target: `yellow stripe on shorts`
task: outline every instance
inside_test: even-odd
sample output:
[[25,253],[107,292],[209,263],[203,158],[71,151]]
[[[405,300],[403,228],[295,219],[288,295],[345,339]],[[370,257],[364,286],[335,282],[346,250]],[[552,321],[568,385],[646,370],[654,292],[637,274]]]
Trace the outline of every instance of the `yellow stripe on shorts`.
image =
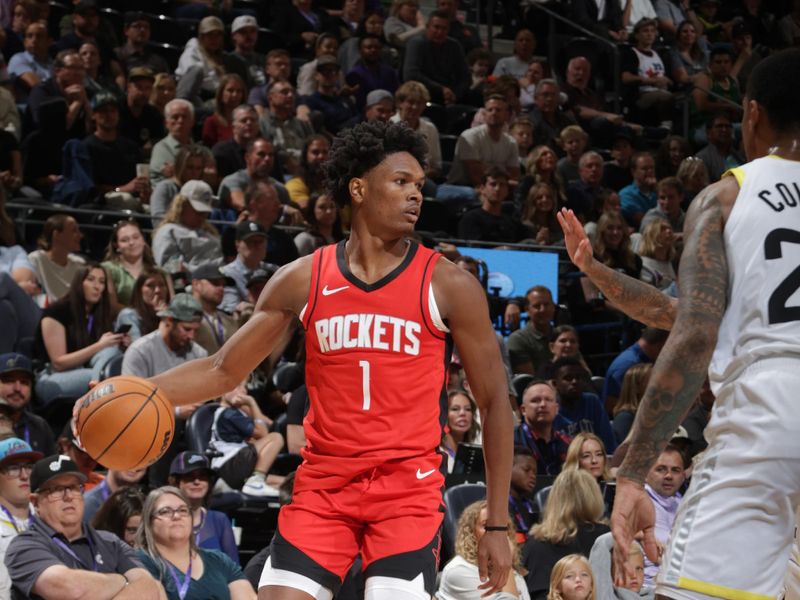
[[774,596],[765,595],[727,587],[681,577],[678,581],[678,588],[701,593],[710,596],[731,600],[774,600]]

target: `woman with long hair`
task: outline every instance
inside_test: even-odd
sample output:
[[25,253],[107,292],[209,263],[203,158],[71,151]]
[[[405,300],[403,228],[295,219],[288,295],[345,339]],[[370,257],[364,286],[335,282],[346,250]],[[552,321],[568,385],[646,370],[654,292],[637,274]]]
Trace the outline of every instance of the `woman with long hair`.
[[116,83],[113,75],[106,69],[106,65],[102,64],[100,52],[97,43],[91,40],[86,40],[80,46],[78,52],[84,67],[86,73],[84,83],[87,93],[94,95],[103,91],[112,93],[115,97],[119,98],[124,96]]
[[247,89],[245,83],[239,75],[232,73],[223,76],[215,95],[213,104],[214,112],[203,121],[201,138],[204,145],[211,149],[216,143],[231,139],[233,135],[233,110],[247,100]]
[[582,432],[574,437],[568,448],[562,470],[573,470],[582,469],[590,473],[599,482],[610,481],[611,477],[607,462],[606,448],[601,438],[590,432]]
[[389,15],[384,24],[383,31],[388,43],[397,48],[402,49],[410,38],[424,30],[425,26],[425,18],[419,8],[419,4],[418,0],[392,0]]
[[[479,600],[483,597],[479,588],[480,583],[478,569],[478,543],[484,534],[487,521],[487,501],[477,501],[466,507],[459,517],[456,533],[455,546],[456,555],[442,570],[440,586],[435,596],[437,600]],[[512,549],[512,572],[502,591],[488,597],[489,599],[526,600],[530,598],[523,576],[525,571],[521,564],[519,552],[515,539],[514,528],[509,519],[508,541]]]
[[691,148],[689,142],[684,137],[677,135],[670,135],[661,142],[655,158],[657,178],[660,180],[670,176],[675,176],[681,163],[686,157],[691,155]]
[[598,221],[594,244],[595,258],[610,268],[622,271],[628,275],[638,279],[642,268],[642,259],[635,254],[631,248],[630,235],[626,224],[620,214],[610,213],[604,213]]
[[208,149],[198,144],[192,144],[181,149],[178,153],[175,160],[174,175],[159,182],[154,189],[150,199],[150,212],[153,225],[157,227],[173,200],[180,190],[182,185],[191,180],[203,180],[204,168]]
[[112,299],[124,306],[130,305],[135,281],[143,271],[154,267],[152,252],[137,221],[129,218],[119,221],[114,225],[101,266],[105,269],[109,277],[109,289]]
[[226,600],[255,600],[257,596],[238,564],[221,552],[198,548],[193,534],[189,501],[181,490],[171,486],[165,486],[150,492],[145,501],[142,512],[142,521],[137,536],[138,558],[149,572],[161,582],[170,600],[206,600],[211,597]]
[[527,226],[532,237],[537,245],[553,245],[562,242],[564,238],[563,232],[557,220],[556,215],[558,208],[553,188],[547,183],[542,182],[532,185],[528,193],[526,201],[523,206],[521,218],[523,225]]
[[116,535],[130,546],[134,546],[141,521],[141,517],[145,498],[139,486],[126,486],[115,491],[106,499],[92,518],[92,525],[95,529],[110,531]]
[[159,322],[158,312],[166,308],[173,295],[171,279],[167,273],[161,269],[154,267],[143,270],[134,282],[130,305],[121,310],[115,322],[115,330],[125,326],[129,326],[128,335],[132,341],[155,330],[158,326]]
[[679,24],[676,33],[676,41],[670,53],[672,68],[671,74],[673,81],[680,85],[690,85],[698,74],[704,72],[708,66],[708,56],[700,44],[702,37],[698,35],[694,25],[691,21],[686,20]]
[[[376,10],[367,10],[359,22],[356,28],[354,35],[343,41],[339,47],[338,56],[338,61],[341,67],[343,73],[347,73],[357,62],[360,58],[359,45],[360,39],[366,35],[375,35],[383,39],[383,35],[384,17],[382,11]],[[386,64],[394,66],[397,60],[397,51],[388,46],[384,45],[381,52],[382,60]]]
[[62,297],[69,291],[71,282],[75,274],[86,262],[75,253],[80,252],[83,235],[76,220],[71,216],[64,214],[54,214],[47,218],[44,224],[42,232],[37,241],[39,249],[30,253],[28,257],[34,268],[38,280],[46,297],[45,303],[52,303]]
[[342,229],[341,219],[338,207],[332,198],[326,194],[313,194],[304,212],[305,218],[309,228],[295,236],[294,242],[301,257],[310,254],[316,249],[325,245],[332,244],[344,239],[344,233]]
[[647,386],[652,368],[652,363],[640,363],[632,366],[627,370],[624,376],[620,394],[613,408],[613,413],[612,425],[618,444],[623,443],[630,431],[638,408]]
[[153,106],[163,115],[165,112],[165,105],[175,98],[176,94],[177,84],[174,75],[169,73],[159,73],[155,75],[155,79],[149,102]]
[[540,145],[533,148],[528,155],[526,162],[526,170],[517,187],[514,194],[514,203],[520,215],[531,187],[538,183],[548,183],[555,192],[557,205],[563,205],[566,200],[566,186],[557,171],[557,157],[554,151],[547,145]]
[[298,204],[301,208],[305,209],[312,194],[320,194],[323,190],[321,165],[327,159],[331,143],[329,137],[323,134],[314,134],[306,139],[300,157],[300,174],[286,181],[286,188],[292,201]]
[[223,257],[219,233],[207,220],[212,210],[213,191],[205,181],[191,180],[184,184],[173,200],[162,221],[155,230],[153,237],[153,252],[156,263],[170,273],[190,271],[202,263],[211,262],[221,263]]
[[710,181],[708,170],[704,162],[699,158],[692,156],[687,156],[680,164],[676,176],[683,186],[685,199],[681,206],[685,210],[687,210],[691,202],[703,189],[709,185]]
[[667,220],[660,218],[653,218],[647,222],[642,233],[642,237],[637,249],[638,254],[642,260],[642,267],[639,279],[662,290],[667,288],[675,281],[677,276],[673,264],[677,254],[675,243],[675,238],[672,226]]
[[480,444],[480,425],[476,417],[478,413],[476,401],[465,389],[455,389],[448,392],[448,409],[447,418],[448,432],[442,436],[441,450],[448,455],[448,472],[452,472],[455,461],[456,451],[460,443]]
[[555,480],[545,505],[542,522],[531,527],[530,536],[522,550],[522,562],[529,572],[525,579],[533,600],[544,599],[547,595],[551,570],[559,559],[573,553],[588,555],[596,538],[610,531],[604,520],[605,507],[599,485],[594,477],[587,471],[580,469],[563,470]]
[[108,289],[106,272],[99,264],[90,263],[76,270],[68,293],[45,309],[36,337],[36,356],[48,365],[36,378],[36,395],[41,404],[46,405],[57,398],[76,399],[88,391],[90,380],[100,380],[103,370],[109,361],[120,355],[130,340],[125,334],[112,332],[113,316]]

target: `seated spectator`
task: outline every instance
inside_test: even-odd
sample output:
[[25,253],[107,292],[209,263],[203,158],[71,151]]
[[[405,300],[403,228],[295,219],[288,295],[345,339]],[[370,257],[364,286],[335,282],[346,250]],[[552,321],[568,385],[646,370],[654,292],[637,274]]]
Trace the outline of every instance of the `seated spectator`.
[[473,49],[467,54],[466,59],[471,77],[470,86],[463,100],[464,103],[473,106],[481,106],[484,98],[491,73],[491,68],[493,59],[492,54],[482,47]]
[[149,202],[151,191],[150,182],[147,176],[138,174],[137,169],[144,159],[142,152],[137,143],[119,135],[119,127],[120,111],[117,99],[107,91],[96,93],[91,102],[92,109],[91,113],[95,131],[83,140],[88,151],[96,192],[108,203],[118,207],[130,209],[140,212],[143,205]]
[[213,597],[228,600],[256,600],[256,594],[239,567],[238,556],[234,559],[216,550],[199,547],[195,539],[191,519],[190,501],[185,493],[175,487],[165,486],[152,491],[148,496],[143,506],[141,526],[137,535],[137,557],[149,572],[160,581],[170,598],[178,597],[187,600],[200,600]]
[[167,308],[172,296],[167,273],[160,269],[155,268],[151,269],[144,269],[134,282],[130,305],[121,310],[114,324],[114,330],[129,324],[128,337],[134,342],[144,335],[146,335],[158,327],[158,312]]
[[406,45],[403,72],[404,81],[418,81],[426,86],[434,102],[447,105],[457,103],[463,99],[469,88],[471,78],[466,63],[464,53],[458,42],[448,37],[450,18],[446,13],[434,11],[429,18],[423,35],[411,37]]
[[681,136],[671,135],[664,139],[660,145],[655,159],[656,163],[656,174],[659,179],[676,175],[681,162],[687,157],[691,155],[691,148],[688,141]]
[[619,213],[606,212],[598,220],[594,243],[594,252],[595,258],[610,268],[620,270],[632,277],[639,278],[641,272],[642,262],[641,258],[633,252],[627,227]]
[[302,152],[300,162],[300,173],[286,182],[285,186],[291,201],[306,210],[311,195],[320,195],[323,191],[321,165],[327,158],[331,143],[330,138],[323,134],[314,134],[307,139]]
[[520,159],[520,171],[524,171],[525,165],[525,161],[532,147],[533,141],[533,122],[527,117],[524,116],[515,118],[512,122],[509,131],[510,135],[516,140],[518,148],[518,152]]
[[53,77],[36,84],[31,90],[28,99],[27,111],[33,128],[42,128],[45,123],[42,110],[48,100],[57,99],[66,104],[67,108],[64,123],[66,134],[66,139],[83,139],[88,132],[88,94],[84,83],[85,71],[81,58],[75,50],[65,50],[56,55],[53,65]]
[[397,108],[397,113],[390,118],[391,122],[404,121],[412,129],[424,137],[427,145],[427,149],[425,170],[428,177],[434,179],[438,177],[441,172],[441,164],[442,160],[438,129],[431,121],[422,115],[428,102],[430,102],[430,95],[424,85],[415,81],[406,81],[396,90],[395,101]]
[[75,219],[67,214],[53,214],[46,220],[41,234],[38,240],[39,249],[30,253],[28,257],[35,270],[36,275],[48,302],[53,302],[64,296],[69,290],[70,283],[76,273],[86,262],[75,253],[80,251],[81,240],[83,236]]
[[129,73],[133,68],[144,68],[149,69],[151,73],[156,74],[165,73],[170,71],[165,59],[157,53],[150,50],[148,46],[151,36],[151,20],[148,14],[138,11],[126,11],[124,15],[123,30],[125,41],[123,45],[115,49],[115,55],[125,73]]
[[[337,59],[344,72],[349,72],[360,58],[359,43],[361,38],[368,35],[378,36],[381,41],[385,40],[383,32],[384,20],[383,12],[369,8],[364,13],[357,25],[353,35],[341,41],[337,55]],[[396,64],[397,50],[388,46],[383,46],[381,50],[381,60],[384,64],[392,66]]]
[[599,36],[617,42],[625,42],[628,36],[628,30],[624,27],[622,7],[619,2],[610,2],[599,5],[591,0],[573,0],[570,13],[571,20],[582,27],[589,30]]
[[557,139],[563,129],[576,123],[574,117],[571,113],[560,110],[560,96],[561,92],[558,82],[554,79],[542,79],[536,86],[534,97],[534,105],[530,113],[534,126],[534,144],[539,145],[548,145],[554,150],[559,148]]
[[553,149],[546,145],[538,145],[532,149],[525,160],[526,167],[525,172],[515,189],[514,197],[515,213],[521,213],[521,209],[527,198],[528,192],[533,185],[539,183],[546,183],[553,189],[556,195],[557,204],[561,205],[566,202],[566,185],[556,169],[557,157]]
[[620,394],[625,373],[634,365],[640,363],[654,363],[668,337],[668,332],[652,328],[646,327],[637,341],[623,351],[613,360],[606,373],[603,394],[605,406],[609,409],[616,404]]
[[207,352],[194,341],[194,335],[199,327],[203,312],[200,304],[189,294],[179,293],[172,298],[167,307],[157,312],[159,319],[158,328],[144,335],[131,344],[125,353],[122,365],[122,374],[146,378],[151,377],[194,358],[207,357]]
[[583,431],[575,436],[568,449],[562,471],[582,469],[590,473],[601,486],[612,479],[608,465],[606,448],[602,440],[596,435],[590,432]]
[[261,117],[268,103],[267,96],[268,87],[275,81],[289,81],[291,73],[291,64],[290,55],[287,50],[281,48],[270,50],[267,54],[264,68],[265,78],[265,84],[251,87],[247,101],[247,104],[252,105]]
[[33,335],[37,326],[40,312],[34,301],[41,293],[35,270],[24,248],[16,244],[15,224],[5,211],[4,195],[0,192],[0,322],[6,324],[3,335],[0,339],[0,353],[14,350],[17,344],[25,344]]
[[550,578],[550,587],[546,598],[563,598],[563,600],[594,600],[596,596],[594,577],[591,566],[585,557],[583,552],[569,555],[562,558],[554,565]]
[[693,156],[688,156],[681,163],[676,174],[676,178],[680,181],[684,189],[684,199],[681,206],[686,211],[692,200],[704,189],[710,184],[710,179],[708,169],[705,163],[700,159]]
[[536,49],[536,38],[533,33],[528,29],[520,29],[516,34],[514,39],[513,54],[498,60],[494,67],[493,74],[496,77],[504,75],[510,75],[518,79],[523,77],[527,74],[528,68]]
[[633,138],[626,131],[621,131],[614,135],[611,145],[611,160],[604,163],[603,168],[603,185],[615,191],[619,191],[632,183],[633,179],[631,172],[631,162],[635,151],[633,143]]
[[623,26],[628,34],[632,32],[634,25],[643,18],[655,19],[657,14],[651,0],[626,0],[620,3],[622,10],[622,20]]
[[95,514],[91,521],[91,525],[97,530],[109,531],[133,548],[136,542],[136,534],[141,523],[141,517],[144,500],[144,496],[140,488],[136,486],[120,487],[106,499]]
[[655,596],[654,589],[650,587],[643,588],[644,580],[644,554],[639,542],[633,541],[629,549],[627,563],[631,565],[634,573],[632,577],[623,574],[624,583],[619,586],[613,585],[616,578],[616,572],[612,557],[615,543],[612,534],[608,533],[596,538],[589,557],[589,561],[595,578],[596,600],[654,600]]
[[[364,122],[374,122],[379,121],[384,123],[388,123],[390,118],[395,112],[394,98],[389,91],[381,89],[376,89],[369,92],[366,97],[363,118]],[[359,114],[349,122],[355,124],[362,122],[362,120]]]
[[673,41],[676,37],[677,29],[680,24],[687,20],[693,23],[696,31],[703,31],[703,28],[695,12],[691,6],[687,6],[667,0],[654,0],[653,4],[657,14],[658,24],[659,28],[668,40]]
[[214,97],[222,82],[224,74],[237,73],[242,79],[246,79],[246,68],[239,59],[224,53],[225,28],[223,23],[218,17],[209,16],[202,19],[198,26],[198,35],[188,41],[179,59],[175,74],[178,79],[177,97],[190,101],[194,106],[199,107]]
[[192,143],[192,130],[194,126],[194,108],[191,103],[183,99],[178,98],[170,101],[164,106],[166,128],[168,132],[167,136],[156,143],[152,151],[149,165],[151,185],[155,186],[161,181],[173,175],[176,157],[180,150]]
[[610,530],[604,522],[604,504],[600,489],[596,481],[588,472],[581,470],[564,471],[556,478],[545,505],[542,523],[533,526],[522,552],[522,563],[528,570],[526,581],[532,599],[544,600],[553,567],[565,556],[575,553],[588,555],[596,538]]
[[522,446],[515,446],[512,466],[511,483],[509,497],[509,513],[515,526],[517,543],[523,543],[527,539],[528,531],[539,519],[539,513],[532,501],[532,495],[536,486],[537,476],[537,462],[530,449]]
[[[477,501],[466,507],[460,515],[456,531],[455,548],[456,556],[443,567],[438,591],[435,595],[435,600],[479,600],[485,597],[479,588],[481,584],[478,568],[478,544],[485,532],[484,528],[488,522],[488,507],[486,501]],[[520,562],[519,552],[512,529],[507,534],[509,543],[512,548],[512,571],[502,591],[487,597],[497,600],[531,600],[523,577],[525,571]]]
[[728,37],[719,14],[719,0],[701,0],[697,5],[697,19],[701,25],[703,33],[707,40],[712,43],[717,43],[725,41]]
[[791,9],[789,13],[778,21],[776,28],[780,40],[779,47],[783,48],[800,45],[800,26],[797,25],[800,23],[800,3],[795,0],[791,4]]
[[180,149],[175,159],[173,176],[160,181],[153,190],[150,201],[150,214],[153,225],[157,228],[162,219],[169,209],[175,196],[179,193],[181,187],[189,181],[202,179],[207,154],[207,150],[198,144],[191,144]]
[[176,93],[177,85],[175,77],[170,73],[156,73],[152,93],[150,99],[150,104],[155,108],[163,115],[166,111],[166,105],[176,98]]
[[[27,28],[30,23],[41,19],[41,12],[35,2],[24,2],[20,0],[15,0],[4,5],[4,16],[10,21],[3,26],[2,50],[4,56],[10,57],[24,50],[24,39]],[[9,20],[8,18],[7,11],[11,13]]]
[[78,398],[88,390],[90,380],[99,381],[108,362],[120,355],[130,341],[124,333],[114,333],[112,329],[113,320],[105,271],[97,264],[91,263],[79,268],[74,275],[68,293],[45,309],[36,339],[36,357],[46,363],[47,367],[38,375],[36,383],[36,396],[41,405],[45,406],[58,398]]
[[502,168],[493,167],[483,174],[481,183],[477,190],[480,202],[480,206],[468,210],[461,218],[458,225],[458,234],[461,239],[472,240],[513,243],[518,242],[526,237],[528,233],[523,224],[513,219],[502,211],[502,207],[509,194],[509,176]]
[[667,220],[659,218],[652,218],[642,230],[642,236],[637,248],[637,254],[642,258],[642,267],[639,279],[661,290],[668,288],[676,281],[677,277],[673,264],[676,256],[675,240],[672,227]]
[[294,174],[297,170],[303,147],[307,138],[314,133],[311,125],[307,121],[299,119],[295,116],[295,103],[296,97],[294,89],[290,82],[283,80],[276,80],[269,84],[267,94],[268,106],[261,116],[259,122],[262,135],[268,140],[272,140],[278,151],[281,162],[290,173]]
[[113,72],[114,76],[121,74],[121,70],[114,57],[113,49],[117,42],[115,32],[110,22],[100,16],[99,8],[94,0],[76,1],[73,13],[64,15],[59,24],[59,30],[60,36],[54,44],[51,53],[57,53],[69,49],[77,51],[84,42],[94,42],[100,50],[100,57],[104,69]]
[[100,51],[97,42],[93,40],[84,40],[78,49],[85,71],[85,85],[88,93],[91,97],[101,92],[111,93],[117,98],[122,97],[122,92],[116,83],[114,74],[110,71],[110,65],[101,63]]
[[221,207],[233,209],[238,215],[245,207],[245,191],[253,181],[267,181],[276,189],[281,204],[286,205],[291,199],[285,186],[271,175],[274,171],[275,159],[275,149],[271,141],[259,136],[248,142],[245,151],[245,167],[225,177],[220,184],[218,194]]
[[706,133],[708,144],[694,156],[704,163],[708,171],[709,179],[711,183],[718,181],[726,170],[742,165],[746,160],[736,148],[733,132],[733,126],[729,118],[722,113],[711,118],[706,125]]
[[555,361],[552,367],[554,385],[558,394],[559,404],[559,415],[563,417],[570,422],[569,433],[574,436],[581,432],[588,432],[596,434],[603,442],[610,453],[616,448],[616,442],[608,415],[599,397],[594,393],[585,391],[586,384],[589,374],[585,369],[578,358],[566,356]]
[[245,220],[236,225],[236,245],[237,255],[233,262],[224,265],[221,269],[223,274],[231,280],[231,284],[225,286],[224,297],[220,305],[221,309],[230,313],[241,311],[241,304],[247,301],[247,282],[249,277],[255,270],[262,269],[275,271],[274,265],[265,262],[267,255],[267,244],[268,232],[258,223],[253,221]]
[[703,133],[707,133],[708,122],[717,116],[724,116],[731,122],[740,123],[742,116],[742,93],[736,78],[731,75],[733,61],[730,48],[726,46],[716,46],[711,51],[708,71],[697,75],[692,93],[692,102],[690,106],[690,139],[701,145],[707,141]]
[[[238,59],[245,67],[246,76],[244,80],[247,89],[256,86],[264,85],[267,80],[264,70],[265,56],[256,50],[258,42],[259,26],[255,17],[251,15],[240,15],[235,18],[231,25],[231,36],[234,48],[230,53],[231,57]],[[241,102],[245,102],[247,95],[246,89]]]
[[677,28],[675,45],[670,53],[670,62],[672,66],[671,77],[676,84],[683,86],[690,85],[697,81],[706,70],[708,66],[708,54],[701,46],[700,41],[705,42],[704,38],[699,37],[693,23],[689,21],[683,21]]
[[341,241],[344,237],[339,210],[336,204],[331,197],[325,194],[313,194],[304,212],[308,228],[295,236],[294,241],[300,256],[306,256],[318,248]]
[[238,330],[238,323],[228,314],[217,308],[222,302],[224,295],[225,278],[218,265],[207,263],[197,267],[191,274],[191,293],[195,300],[201,305],[203,312],[199,327],[195,333],[195,341],[211,355],[221,348],[226,341]]
[[285,42],[285,46],[293,57],[308,59],[312,58],[314,43],[321,33],[328,32],[333,33],[336,27],[334,21],[326,12],[313,7],[311,2],[307,0],[294,0],[284,5],[271,5],[273,22],[270,28],[274,31],[279,32]]
[[667,77],[664,62],[657,52],[652,49],[657,37],[657,22],[653,19],[641,19],[634,27],[633,35],[636,43],[622,57],[622,83],[625,84],[630,101],[640,113],[641,117],[635,121],[671,129],[675,98],[669,90],[673,82]]
[[67,458],[75,463],[80,471],[86,478],[84,485],[84,491],[89,491],[93,489],[104,481],[104,474],[95,469],[98,465],[97,461],[88,454],[79,444],[75,436],[75,431],[72,426],[73,420],[69,419],[62,430],[56,441],[56,445],[61,455]]
[[345,78],[348,85],[355,89],[355,98],[357,109],[364,110],[367,96],[371,90],[382,89],[394,94],[400,85],[397,70],[382,61],[382,39],[376,35],[366,35],[360,39],[359,46],[360,59],[347,71]]
[[437,0],[436,5],[437,10],[448,15],[450,19],[450,27],[448,36],[454,39],[459,43],[466,54],[469,54],[472,50],[483,47],[477,27],[468,24],[462,21],[459,15],[460,0]]
[[596,152],[591,151],[581,154],[578,164],[578,180],[568,185],[567,190],[567,200],[565,206],[573,211],[580,221],[586,222],[595,218],[599,211],[602,196],[605,189],[602,185],[605,168],[602,157]]
[[546,286],[538,285],[527,290],[525,309],[528,313],[529,319],[527,325],[513,332],[509,337],[508,344],[512,369],[514,373],[527,373],[532,375],[553,357],[549,349],[549,340],[553,330],[552,320],[554,320],[556,309],[551,292]]
[[232,133],[231,138],[217,143],[212,149],[212,153],[217,165],[219,175],[223,178],[245,167],[244,155],[248,143],[260,135],[258,123],[258,114],[253,106],[246,104],[241,104],[233,109],[232,116]]
[[618,445],[622,443],[627,437],[632,427],[640,403],[649,382],[652,364],[648,362],[635,364],[629,367],[623,377],[621,390],[612,410],[612,425]]
[[326,131],[332,134],[338,133],[356,114],[356,107],[349,98],[341,94],[338,85],[340,74],[340,69],[335,57],[328,55],[323,55],[317,58],[316,71],[314,78],[316,85],[316,91],[310,95],[301,97],[301,101],[311,110],[321,113],[324,127]]
[[[145,476],[146,468],[132,470],[118,470],[110,469],[102,481],[85,494],[84,517],[84,523],[93,523],[94,517],[111,495],[126,488],[134,488],[138,489],[138,485]],[[122,539],[126,538],[123,534],[124,521],[118,531],[110,530]]]
[[217,230],[206,221],[212,209],[213,192],[208,184],[203,181],[191,180],[182,186],[153,235],[153,252],[156,263],[170,273],[183,272],[192,269],[205,262],[222,262],[222,251]]
[[448,472],[452,472],[458,447],[460,443],[471,444],[481,444],[480,425],[476,418],[477,410],[477,405],[471,395],[463,389],[455,389],[448,392],[447,427],[447,433],[443,435],[440,447],[448,456]]
[[528,237],[534,239],[537,245],[549,245],[558,244],[563,241],[563,233],[556,217],[557,206],[552,188],[547,183],[540,183],[532,186],[528,193],[528,198],[522,210],[521,223],[528,228]]
[[51,78],[53,67],[53,62],[49,55],[48,50],[51,41],[48,34],[46,24],[38,21],[29,24],[25,31],[24,44],[25,50],[11,56],[8,65],[8,73],[14,83],[14,89],[16,100],[23,104],[27,101],[30,90],[39,84]]
[[202,141],[210,149],[218,143],[231,139],[233,135],[232,121],[234,109],[242,104],[246,98],[247,92],[245,84],[238,74],[227,74],[222,77],[215,94],[213,104],[214,112],[203,120]]
[[[323,33],[316,38],[314,45],[315,53],[315,58],[302,65],[298,71],[296,91],[299,96],[305,96],[312,95],[318,88],[315,76],[317,71],[318,59],[323,56],[327,56],[337,59],[339,44],[337,37],[330,33]],[[345,83],[344,77],[341,69],[337,76],[337,91],[342,89]]]
[[280,266],[290,262],[299,256],[292,237],[283,230],[275,226],[281,213],[281,206],[277,190],[269,181],[255,180],[245,189],[245,209],[249,215],[249,219],[257,223],[266,230],[268,238],[267,247],[267,256],[271,264]]
[[585,131],[576,125],[570,125],[561,131],[558,138],[559,144],[565,155],[557,162],[557,169],[562,178],[568,185],[574,181],[579,180],[579,161],[585,150],[589,142],[589,138]]
[[634,182],[619,191],[622,213],[628,224],[635,228],[638,227],[645,213],[657,205],[657,195],[656,190],[657,180],[655,176],[655,163],[652,155],[648,152],[638,152],[631,159],[631,171]]
[[112,300],[124,306],[130,306],[136,280],[145,270],[153,269],[155,265],[150,248],[144,237],[138,222],[132,219],[126,219],[115,223],[105,254],[104,261],[101,265],[106,271],[109,278],[109,289]]
[[51,428],[45,419],[31,410],[30,405],[34,375],[31,360],[26,356],[16,353],[5,353],[0,356],[0,407],[4,407],[4,415],[10,422],[13,435],[26,441],[34,450],[43,454],[55,452],[55,437]]
[[559,415],[555,389],[549,381],[534,380],[525,387],[520,403],[522,422],[514,429],[514,445],[528,448],[536,459],[537,473],[541,475],[557,475],[561,470],[570,443],[572,439],[564,430],[570,424]]
[[185,496],[185,500],[191,512],[191,521],[193,536],[197,548],[201,549],[221,551],[237,564],[239,563],[238,552],[235,542],[231,523],[229,518],[225,513],[205,508],[204,504],[211,490],[211,481],[213,474],[208,459],[203,455],[188,450],[177,455],[170,465],[169,485],[177,487]]
[[161,587],[135,560],[133,550],[113,534],[84,525],[82,521],[84,505],[83,493],[85,477],[72,461],[62,456],[53,455],[38,461],[30,474],[31,502],[36,510],[29,529],[16,537],[9,546],[5,560],[14,588],[14,593],[24,597],[59,598],[71,596],[92,596],[101,588],[113,597],[125,590],[131,597],[152,598],[159,597]]
[[425,18],[419,8],[419,4],[417,0],[392,0],[388,18],[383,25],[383,34],[388,42],[392,45],[398,48],[403,48],[409,40],[409,39],[425,30]]
[[145,160],[149,160],[154,144],[166,135],[163,116],[160,111],[148,103],[153,92],[155,77],[152,71],[146,67],[134,67],[128,73],[125,98],[120,107],[120,113],[119,132],[121,136],[131,140],[140,146]]
[[551,360],[538,369],[536,374],[539,378],[547,380],[552,380],[554,375],[553,370],[554,363],[563,357],[573,357],[578,359],[587,372],[591,372],[580,351],[580,344],[577,330],[572,325],[562,324],[553,328],[550,337],[549,349],[552,356]]

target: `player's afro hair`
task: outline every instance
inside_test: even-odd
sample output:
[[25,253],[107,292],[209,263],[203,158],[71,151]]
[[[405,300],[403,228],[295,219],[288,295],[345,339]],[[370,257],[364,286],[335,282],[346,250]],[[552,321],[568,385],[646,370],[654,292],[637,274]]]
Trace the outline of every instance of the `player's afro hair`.
[[360,177],[381,163],[388,155],[400,152],[408,152],[423,166],[427,148],[423,136],[416,133],[404,123],[364,122],[341,132],[334,138],[328,159],[322,166],[325,184],[328,192],[339,206],[346,206],[350,203],[349,183],[351,179]]

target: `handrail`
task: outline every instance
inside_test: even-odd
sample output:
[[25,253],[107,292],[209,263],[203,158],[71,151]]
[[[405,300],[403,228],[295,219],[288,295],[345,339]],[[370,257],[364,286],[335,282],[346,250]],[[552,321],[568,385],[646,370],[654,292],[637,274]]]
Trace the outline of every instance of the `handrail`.
[[528,2],[527,6],[545,13],[550,17],[548,21],[549,27],[549,46],[548,55],[551,66],[556,64],[556,46],[555,19],[580,32],[584,35],[610,48],[612,57],[613,85],[614,98],[613,105],[615,113],[620,113],[621,83],[620,73],[621,69],[620,55],[619,48],[617,44],[577,24],[538,2]]

